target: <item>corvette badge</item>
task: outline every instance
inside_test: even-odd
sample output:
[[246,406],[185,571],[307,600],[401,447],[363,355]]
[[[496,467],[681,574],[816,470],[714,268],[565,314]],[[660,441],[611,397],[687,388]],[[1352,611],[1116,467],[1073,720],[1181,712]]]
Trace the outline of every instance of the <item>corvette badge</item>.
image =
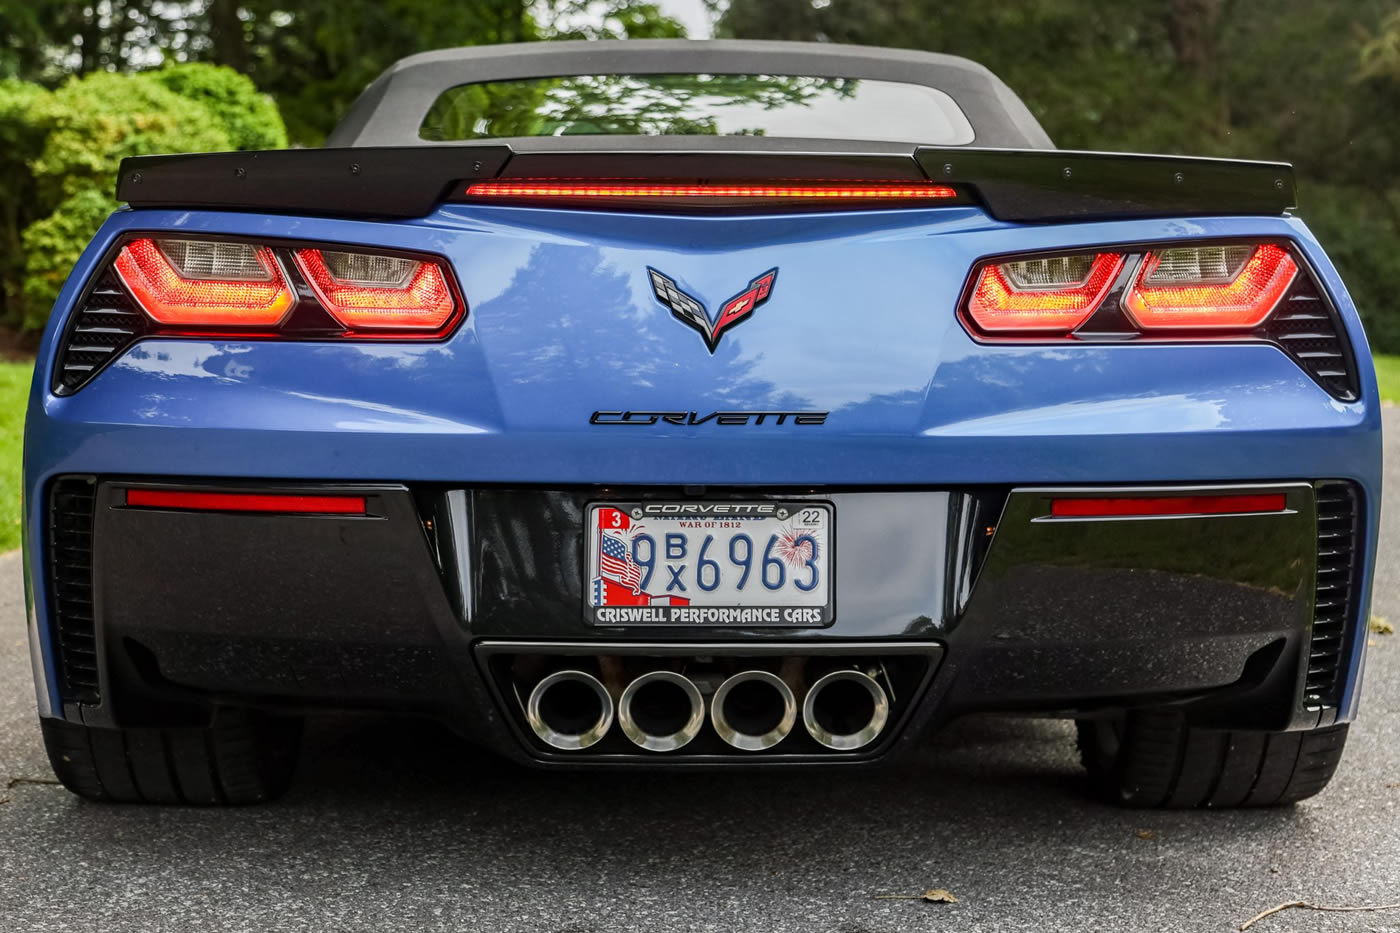
[[659,302],[671,310],[674,317],[698,331],[704,340],[709,351],[713,354],[723,333],[750,316],[755,309],[767,301],[772,291],[778,270],[774,268],[751,280],[742,291],[723,302],[715,319],[710,317],[702,302],[681,290],[674,281],[656,269],[648,267],[648,272],[655,296]]

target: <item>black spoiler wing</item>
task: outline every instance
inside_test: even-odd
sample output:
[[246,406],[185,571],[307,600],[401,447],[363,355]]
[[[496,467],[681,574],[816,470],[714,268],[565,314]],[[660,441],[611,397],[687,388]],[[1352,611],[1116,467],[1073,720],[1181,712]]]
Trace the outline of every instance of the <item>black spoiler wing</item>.
[[632,140],[580,137],[492,144],[262,151],[131,157],[122,161],[115,195],[133,207],[262,211],[352,217],[424,217],[442,202],[466,200],[465,189],[472,181],[495,177],[664,179],[673,181],[834,179],[907,181],[928,179],[952,185],[1001,221],[1036,222],[1240,214],[1281,215],[1296,206],[1296,181],[1290,164],[1206,158],[1052,150],[878,145],[860,153],[835,149],[826,141],[669,137]]

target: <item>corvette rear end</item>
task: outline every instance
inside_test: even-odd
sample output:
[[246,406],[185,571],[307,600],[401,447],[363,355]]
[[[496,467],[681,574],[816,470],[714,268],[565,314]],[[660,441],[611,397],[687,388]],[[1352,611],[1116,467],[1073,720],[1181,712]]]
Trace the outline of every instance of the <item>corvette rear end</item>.
[[[1056,151],[1013,95],[983,68],[946,56],[785,44],[629,42],[461,50],[406,59],[368,89],[324,150],[137,158],[124,163],[118,193],[132,206],[109,219],[69,278],[44,339],[25,429],[26,567],[39,708],[56,773],[74,792],[104,800],[238,804],[273,797],[290,778],[301,716],[318,709],[372,708],[430,715],[490,750],[533,765],[561,767],[851,766],[893,758],[960,714],[988,711],[1076,717],[1089,777],[1108,797],[1139,806],[1267,806],[1316,794],[1332,774],[1357,707],[1380,495],[1380,422],[1374,375],[1356,311],[1329,260],[1292,209],[1294,178],[1285,164]],[[645,136],[576,126],[543,134],[447,133],[455,88],[623,76],[641,84],[772,75],[831,75],[845,132],[781,122],[769,97],[767,135],[698,132]],[[822,109],[823,79],[778,79],[798,120]]]

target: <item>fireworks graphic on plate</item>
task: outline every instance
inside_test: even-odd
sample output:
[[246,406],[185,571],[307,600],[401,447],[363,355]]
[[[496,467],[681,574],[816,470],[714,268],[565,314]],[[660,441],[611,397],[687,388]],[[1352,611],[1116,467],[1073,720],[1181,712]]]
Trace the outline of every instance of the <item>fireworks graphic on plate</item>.
[[799,567],[816,560],[819,552],[819,545],[816,534],[811,531],[784,527],[778,533],[778,539],[774,549],[775,553],[790,566]]

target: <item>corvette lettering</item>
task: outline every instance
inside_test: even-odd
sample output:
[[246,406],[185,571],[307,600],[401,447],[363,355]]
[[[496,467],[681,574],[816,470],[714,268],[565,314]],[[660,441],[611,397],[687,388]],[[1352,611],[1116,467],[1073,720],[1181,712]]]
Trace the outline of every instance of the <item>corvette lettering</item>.
[[790,419],[793,424],[804,425],[823,425],[829,413],[821,411],[714,411],[703,415],[696,411],[641,411],[637,410],[615,411],[597,410],[590,416],[590,424],[601,425],[654,425],[660,423],[682,426],[696,426],[710,423],[729,426],[744,425],[785,424]]
[[682,504],[667,503],[658,505],[650,504],[643,507],[644,515],[712,514],[725,515],[762,515],[775,514],[778,508],[771,504],[690,503]]

